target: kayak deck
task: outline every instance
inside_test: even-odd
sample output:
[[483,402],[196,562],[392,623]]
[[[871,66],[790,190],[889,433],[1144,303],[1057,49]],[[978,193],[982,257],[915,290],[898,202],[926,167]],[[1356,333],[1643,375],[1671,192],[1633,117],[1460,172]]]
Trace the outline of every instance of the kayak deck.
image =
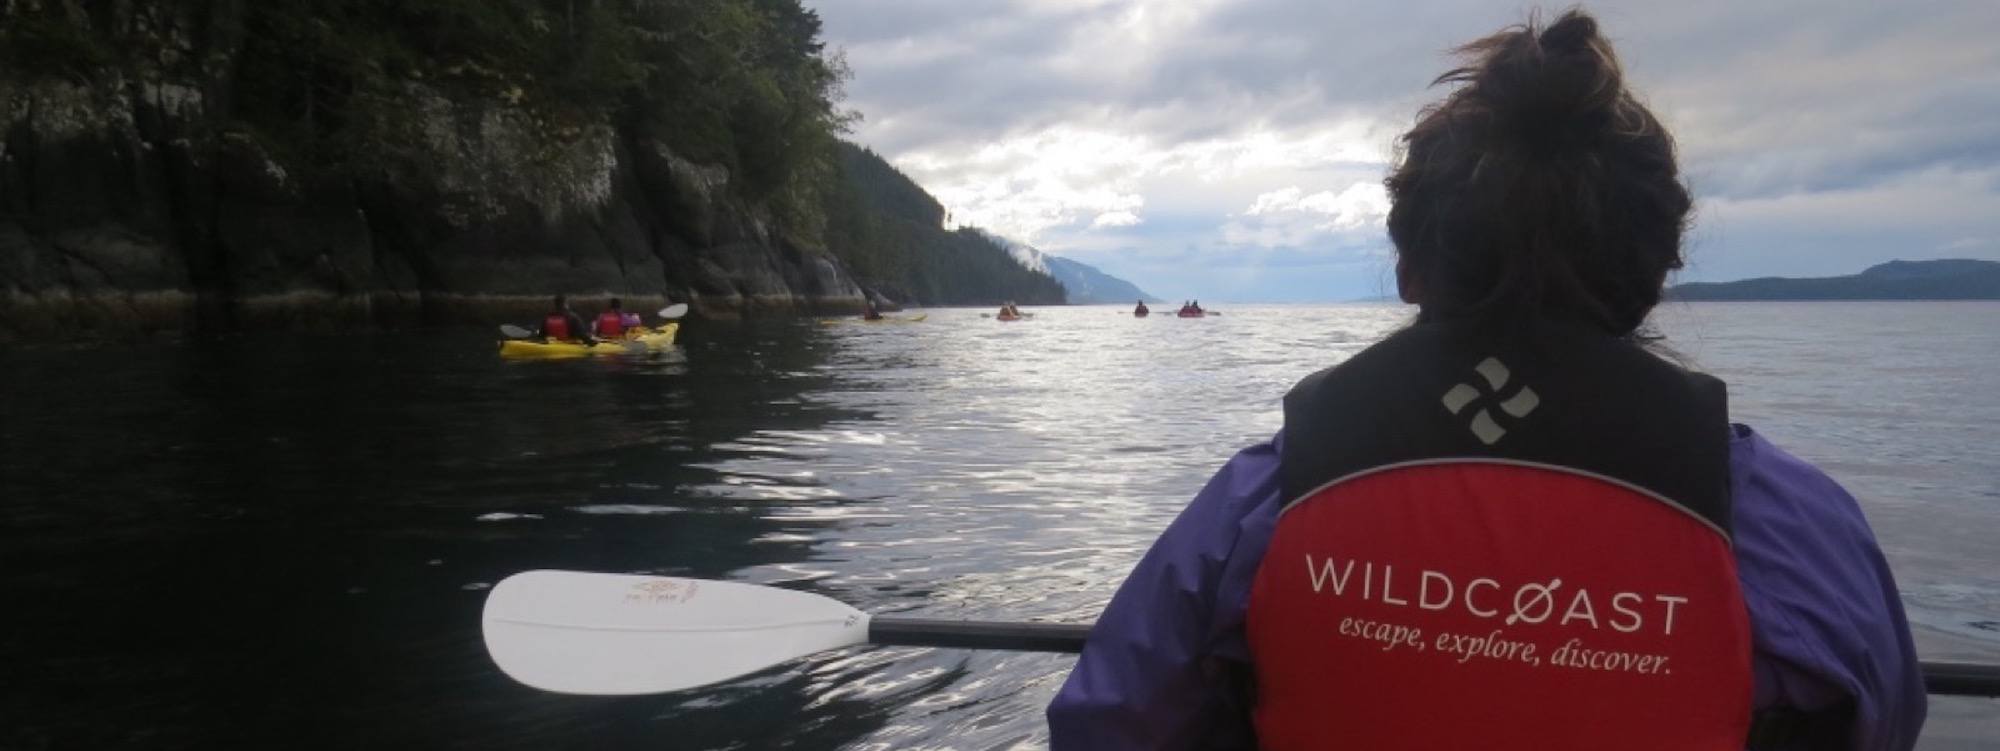
[[593,344],[563,341],[538,341],[531,339],[511,339],[500,342],[499,354],[505,359],[546,359],[624,355],[647,355],[656,354],[672,346],[677,334],[678,322],[670,322],[656,328],[639,328],[627,333],[623,339],[601,340]]
[[886,316],[873,320],[861,318],[832,318],[819,320],[822,325],[855,324],[913,323],[919,323],[927,319],[927,314],[919,314],[914,316],[904,317]]

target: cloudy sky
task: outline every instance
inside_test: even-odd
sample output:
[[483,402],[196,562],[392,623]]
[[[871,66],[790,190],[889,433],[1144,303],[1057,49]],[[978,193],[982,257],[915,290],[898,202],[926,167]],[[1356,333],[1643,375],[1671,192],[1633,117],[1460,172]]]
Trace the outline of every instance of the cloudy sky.
[[[943,201],[957,224],[977,225],[1117,274],[1162,297],[1230,301],[1340,300],[1393,293],[1382,178],[1396,137],[1439,92],[1426,84],[1448,66],[1447,49],[1522,19],[1531,5],[1493,2],[1332,2],[1328,0],[808,0],[825,21],[825,37],[852,67],[847,105],[865,116],[851,137],[887,157]],[[1684,280],[1723,280],[1763,275],[1836,275],[1894,258],[2000,257],[2000,4],[1991,1],[1888,3],[1871,0],[1681,0],[1589,3],[1621,52],[1629,81],[1677,135],[1699,208]]]

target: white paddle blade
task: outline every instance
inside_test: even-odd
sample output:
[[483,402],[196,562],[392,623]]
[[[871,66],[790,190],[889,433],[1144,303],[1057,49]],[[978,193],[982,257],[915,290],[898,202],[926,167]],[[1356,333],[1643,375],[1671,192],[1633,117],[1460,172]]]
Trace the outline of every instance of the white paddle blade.
[[869,616],[827,597],[772,587],[721,581],[543,570],[519,573],[502,581],[488,594],[483,615],[484,639],[492,659],[508,676],[528,686],[559,693],[595,695],[627,695],[671,692],[720,682],[822,651],[866,643]]
[[658,311],[657,315],[664,319],[677,319],[686,315],[690,307],[685,303],[671,305]]
[[532,335],[531,331],[515,325],[508,324],[498,327],[503,336],[516,339],[522,338],[526,338]]

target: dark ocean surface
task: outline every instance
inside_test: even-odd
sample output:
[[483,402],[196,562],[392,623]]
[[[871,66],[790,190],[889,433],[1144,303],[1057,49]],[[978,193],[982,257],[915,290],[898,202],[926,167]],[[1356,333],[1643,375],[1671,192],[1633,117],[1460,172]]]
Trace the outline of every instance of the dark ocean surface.
[[[0,634],[0,749],[138,747],[830,749],[1001,749],[1044,745],[1043,709],[1072,662],[1062,656],[888,648],[832,653],[698,693],[615,699],[550,696],[510,683],[486,658],[477,627],[485,587],[533,567],[658,573],[776,583],[833,596],[869,611],[942,618],[1091,620],[1153,538],[1229,455],[1280,427],[1280,397],[1295,379],[1348,356],[1407,320],[1408,310],[1388,305],[1223,307],[1221,317],[1133,319],[1116,307],[1046,308],[1028,322],[998,323],[973,310],[933,310],[922,324],[689,323],[677,350],[656,360],[500,361],[487,331],[241,337],[81,347],[40,346],[0,349]],[[1658,320],[1680,354],[1731,383],[1734,417],[1825,469],[1860,498],[1893,564],[1926,659],[2000,659],[2000,303],[1703,303],[1669,305]],[[1975,748],[2000,743],[2000,702],[1934,699],[1926,748]]]

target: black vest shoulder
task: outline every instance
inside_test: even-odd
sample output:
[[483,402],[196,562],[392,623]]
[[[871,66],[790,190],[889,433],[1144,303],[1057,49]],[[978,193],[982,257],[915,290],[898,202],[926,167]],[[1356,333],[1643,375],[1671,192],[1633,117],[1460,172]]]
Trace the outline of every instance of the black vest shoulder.
[[1649,491],[1706,518],[1726,533],[1730,525],[1726,388],[1720,380],[1672,365],[1634,343],[1565,324],[1547,322],[1507,329],[1462,323],[1418,325],[1399,332],[1342,363],[1304,378],[1286,397],[1282,479],[1289,502],[1323,485],[1352,474],[1402,463],[1462,459],[1545,464],[1598,475]]

